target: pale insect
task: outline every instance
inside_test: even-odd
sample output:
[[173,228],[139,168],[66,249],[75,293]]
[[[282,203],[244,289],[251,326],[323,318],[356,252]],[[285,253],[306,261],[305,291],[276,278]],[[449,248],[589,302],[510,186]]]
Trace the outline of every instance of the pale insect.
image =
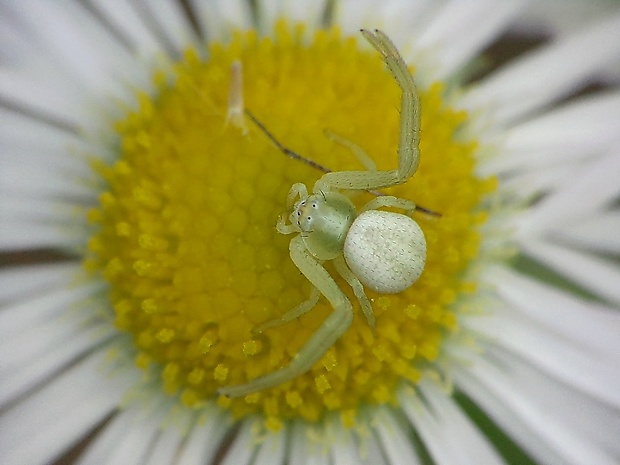
[[[332,261],[337,271],[351,287],[370,326],[374,328],[375,322],[371,304],[364,290],[364,286],[378,293],[387,294],[399,293],[410,287],[421,275],[426,261],[426,241],[421,228],[409,215],[378,210],[382,207],[392,207],[404,210],[408,214],[416,210],[416,205],[408,200],[386,195],[378,196],[363,206],[359,212],[350,199],[337,190],[374,190],[404,183],[416,172],[419,161],[420,105],[414,81],[397,49],[382,31],[361,30],[362,35],[379,52],[401,89],[400,135],[398,150],[398,169],[380,171],[360,147],[336,135],[327,136],[350,149],[368,170],[331,172],[319,165],[315,166],[326,172],[314,185],[311,195],[304,184],[298,182],[292,186],[287,197],[288,219],[281,215],[276,226],[281,234],[297,234],[289,244],[290,258],[313,286],[309,298],[277,319],[260,325],[257,331],[284,324],[310,311],[318,303],[321,293],[333,307],[333,311],[294,357],[287,366],[240,385],[221,387],[217,393],[230,397],[238,397],[285,383],[307,372],[348,329],[353,319],[353,309],[350,301],[322,264],[327,261]],[[294,152],[289,153],[278,143],[279,148],[295,158]]]
[[240,129],[243,135],[247,134],[248,130],[245,124],[244,113],[243,86],[243,73],[242,62],[236,59],[231,65],[231,82],[229,92],[228,105],[228,109],[226,117],[226,124],[230,123],[234,126]]

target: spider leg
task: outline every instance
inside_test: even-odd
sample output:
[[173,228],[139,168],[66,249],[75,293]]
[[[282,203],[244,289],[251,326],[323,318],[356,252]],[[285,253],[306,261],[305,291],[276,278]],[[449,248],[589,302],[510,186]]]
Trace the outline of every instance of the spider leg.
[[379,51],[386,65],[401,88],[400,132],[398,154],[398,168],[394,170],[378,171],[344,171],[327,173],[318,180],[313,189],[314,193],[320,190],[326,191],[331,189],[368,190],[383,188],[403,183],[409,179],[416,171],[419,163],[420,115],[420,104],[414,80],[409,71],[405,62],[396,48],[385,34],[378,30],[373,31],[361,30],[364,36],[375,49]]
[[325,129],[324,133],[326,137],[335,143],[341,145],[346,148],[350,150],[356,157],[361,164],[367,169],[365,170],[373,171],[377,170],[375,162],[372,159],[363,148],[346,138],[337,134],[330,130]]
[[292,208],[297,198],[302,199],[308,196],[307,187],[302,183],[294,183],[291,187],[287,195],[286,205],[288,210]]
[[375,328],[375,318],[370,301],[365,293],[363,285],[347,265],[342,255],[333,260],[336,270],[351,287],[352,288],[370,327],[374,330]]
[[291,158],[302,162],[325,173],[332,171],[312,160],[305,157],[282,145],[276,138],[257,117],[253,115],[250,111],[246,109],[245,113],[276,147],[280,151]]
[[317,303],[320,297],[320,293],[317,288],[313,286],[309,298],[285,313],[280,317],[266,322],[256,326],[252,331],[256,333],[260,333],[267,329],[279,326],[287,323],[297,318],[310,311]]
[[295,225],[286,223],[286,219],[287,219],[285,215],[280,215],[276,223],[276,230],[281,234],[286,235],[299,232],[299,228]]
[[360,210],[360,214],[365,211],[370,210],[374,210],[383,207],[389,207],[398,208],[404,210],[409,214],[413,212],[417,208],[415,204],[409,200],[392,196],[385,195],[386,196],[377,197],[371,200],[363,206]]
[[309,281],[324,295],[333,307],[333,311],[294,357],[288,365],[280,369],[252,380],[245,384],[223,387],[218,390],[219,394],[231,397],[238,397],[285,383],[297,377],[310,370],[315,363],[321,359],[329,347],[335,343],[349,327],[353,317],[352,306],[349,300],[321,263],[314,258],[308,251],[301,237],[297,236],[290,241],[290,255],[292,260]]
[[[288,193],[286,202],[287,208],[290,211],[298,198],[300,199],[308,196],[307,188],[302,182],[293,184]],[[295,224],[286,222],[288,218],[286,215],[280,215],[276,224],[276,228],[279,233],[285,235],[299,232],[299,228]]]

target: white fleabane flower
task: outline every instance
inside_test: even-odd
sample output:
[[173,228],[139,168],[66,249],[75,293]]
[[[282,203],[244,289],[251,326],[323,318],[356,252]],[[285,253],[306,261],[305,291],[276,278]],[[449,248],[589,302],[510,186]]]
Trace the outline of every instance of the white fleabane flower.
[[[616,9],[558,36],[474,80],[464,78],[484,69],[483,51],[509,29],[526,30],[527,3],[483,0],[443,2],[163,1],[153,2],[6,2],[0,5],[0,195],[0,246],[6,262],[0,272],[0,463],[24,465],[52,463],[89,437],[75,462],[82,464],[417,464],[616,464],[620,459],[620,209],[620,90],[612,83],[596,91],[597,78],[612,76],[620,60],[620,10]],[[415,77],[422,105],[421,164],[412,181],[386,191],[441,215],[413,212],[428,243],[426,266],[420,280],[405,292],[387,296],[368,291],[377,323],[372,331],[345,282],[337,281],[354,303],[354,324],[307,373],[280,385],[236,399],[218,395],[218,388],[245,383],[288,364],[333,309],[324,299],[299,319],[257,333],[256,326],[280,316],[306,298],[311,287],[288,257],[289,238],[274,229],[290,186],[297,181],[311,185],[323,173],[278,151],[251,121],[230,113],[231,64],[241,61],[244,105],[288,148],[331,170],[360,169],[358,160],[323,132],[328,129],[365,149],[382,170],[395,167],[398,142],[400,91],[379,57],[357,33],[360,28],[382,28],[401,50]],[[56,260],[18,264],[16,258],[50,250]],[[351,198],[359,206],[376,194],[363,192]]]

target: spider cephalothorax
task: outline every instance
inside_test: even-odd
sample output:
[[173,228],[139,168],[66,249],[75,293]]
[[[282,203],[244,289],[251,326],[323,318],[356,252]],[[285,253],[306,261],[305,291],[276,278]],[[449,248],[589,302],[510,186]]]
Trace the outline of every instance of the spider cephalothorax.
[[[356,208],[349,198],[337,192],[321,192],[317,194],[306,195],[304,184],[297,184],[297,192],[302,198],[295,203],[289,218],[292,226],[299,232],[306,247],[314,257],[320,260],[330,260],[342,253],[347,233],[357,216]],[[289,230],[281,221],[277,227],[280,233],[288,234]]]

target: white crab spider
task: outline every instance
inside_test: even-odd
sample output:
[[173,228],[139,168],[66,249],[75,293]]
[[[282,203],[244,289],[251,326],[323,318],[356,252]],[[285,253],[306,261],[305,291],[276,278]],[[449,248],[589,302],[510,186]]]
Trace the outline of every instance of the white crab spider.
[[298,182],[292,186],[287,196],[288,222],[281,216],[276,229],[283,234],[299,233],[290,241],[290,258],[313,286],[310,297],[278,319],[261,325],[259,331],[288,322],[311,310],[316,305],[321,293],[331,303],[333,311],[299,351],[289,365],[244,384],[222,387],[217,393],[231,397],[242,396],[287,382],[307,372],[343,334],[349,327],[354,317],[351,302],[323,266],[323,262],[331,260],[337,271],[352,288],[369,324],[374,328],[374,318],[370,301],[364,291],[364,286],[378,293],[392,294],[404,291],[418,279],[424,268],[426,257],[426,244],[423,232],[416,222],[407,215],[377,210],[382,207],[396,207],[409,213],[416,209],[414,202],[391,196],[378,196],[362,207],[359,214],[350,199],[337,190],[374,190],[404,183],[416,172],[419,161],[420,107],[414,81],[397,49],[382,31],[361,30],[362,34],[380,54],[402,90],[398,169],[380,172],[361,148],[335,135],[330,136],[333,140],[350,148],[368,170],[362,171],[327,172],[315,183],[311,195],[304,184]]

